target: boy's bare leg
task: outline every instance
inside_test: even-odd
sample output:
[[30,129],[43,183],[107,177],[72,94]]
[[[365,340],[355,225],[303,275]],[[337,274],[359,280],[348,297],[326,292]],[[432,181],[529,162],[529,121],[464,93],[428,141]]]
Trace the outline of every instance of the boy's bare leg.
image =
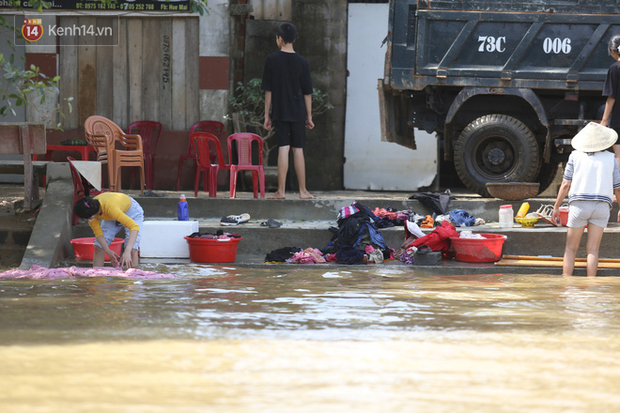
[[604,231],[604,228],[598,226],[590,223],[588,226],[587,235],[587,242],[586,246],[587,256],[587,277],[595,277],[597,273],[598,265],[599,253],[600,245]]
[[132,259],[132,264],[134,268],[137,268],[139,264],[140,259],[139,250],[133,249],[132,250],[132,255],[131,253]]
[[99,246],[94,246],[93,265],[93,267],[102,267],[104,266],[104,262],[105,254],[102,248],[98,247]]
[[573,274],[576,256],[584,229],[586,227],[572,228],[569,227],[567,231],[566,245],[563,260],[563,276],[572,276]]
[[303,148],[293,148],[293,155],[295,171],[297,176],[299,189],[299,197],[302,199],[315,199],[315,197],[307,191],[306,184],[305,165],[305,161]]
[[289,154],[290,145],[279,147],[278,152],[278,189],[275,193],[268,197],[270,199],[285,199],[286,179],[287,174],[288,170]]

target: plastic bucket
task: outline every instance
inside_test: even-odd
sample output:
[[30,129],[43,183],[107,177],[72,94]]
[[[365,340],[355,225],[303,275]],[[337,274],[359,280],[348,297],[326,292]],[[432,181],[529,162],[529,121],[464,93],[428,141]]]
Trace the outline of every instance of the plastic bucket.
[[190,238],[192,237],[184,236],[189,246],[190,260],[194,262],[207,263],[227,263],[234,262],[236,258],[237,250],[238,245],[242,238],[214,239]]
[[507,237],[506,235],[496,234],[479,234],[485,237],[481,239],[471,238],[450,237],[455,254],[455,260],[465,262],[495,262],[500,260],[502,253],[503,244]]
[[[93,260],[94,254],[94,245],[95,237],[87,237],[83,238],[77,238],[70,241],[73,247],[74,252],[76,260]],[[110,245],[110,249],[114,252],[120,255],[122,246],[124,239],[120,238],[115,238]],[[104,259],[106,261],[110,261],[109,255],[105,254]]]
[[559,207],[560,223],[563,226],[567,226],[569,211],[569,209],[570,208],[562,206],[564,207]]

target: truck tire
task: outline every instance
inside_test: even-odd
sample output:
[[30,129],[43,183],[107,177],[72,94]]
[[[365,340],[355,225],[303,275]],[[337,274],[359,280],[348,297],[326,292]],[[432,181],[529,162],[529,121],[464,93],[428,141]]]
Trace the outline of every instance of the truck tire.
[[484,197],[490,197],[486,187],[487,182],[533,182],[537,178],[541,163],[538,143],[533,133],[524,123],[512,117],[504,115],[493,114],[483,116],[478,118],[465,127],[454,144],[454,160],[455,168],[459,177],[466,187]]

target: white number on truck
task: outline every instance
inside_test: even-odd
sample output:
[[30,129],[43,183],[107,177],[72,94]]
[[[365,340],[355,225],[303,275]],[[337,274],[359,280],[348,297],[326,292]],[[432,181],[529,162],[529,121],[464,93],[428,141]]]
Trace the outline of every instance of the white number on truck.
[[506,37],[504,36],[497,37],[491,36],[479,36],[478,40],[480,44],[478,50],[480,52],[491,52],[489,53],[496,52],[503,53],[506,49],[505,45],[506,43]]
[[543,43],[543,49],[546,54],[569,54],[571,51],[571,38],[566,38],[563,39],[559,38],[553,38],[546,37]]

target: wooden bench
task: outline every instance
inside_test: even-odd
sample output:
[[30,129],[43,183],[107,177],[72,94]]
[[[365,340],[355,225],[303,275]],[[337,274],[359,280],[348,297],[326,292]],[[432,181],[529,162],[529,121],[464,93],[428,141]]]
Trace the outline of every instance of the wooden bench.
[[45,126],[41,124],[21,123],[0,123],[0,154],[7,155],[14,155],[23,154],[23,161],[0,161],[0,173],[24,173],[24,209],[28,211],[32,209],[33,201],[39,200],[38,179],[37,170],[45,167],[47,162],[37,162],[33,163],[32,159],[33,155],[41,155],[46,153],[46,145]]

